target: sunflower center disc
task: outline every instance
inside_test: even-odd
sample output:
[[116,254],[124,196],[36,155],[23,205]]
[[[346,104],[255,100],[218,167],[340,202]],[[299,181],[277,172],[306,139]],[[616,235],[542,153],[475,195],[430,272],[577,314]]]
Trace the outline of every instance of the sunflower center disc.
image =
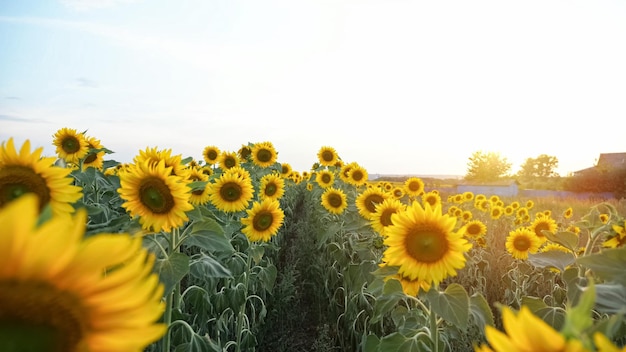
[[469,235],[473,236],[477,236],[481,231],[480,226],[476,225],[477,224],[473,224],[469,226],[466,231]]
[[78,299],[68,293],[60,291],[47,284],[30,282],[0,281],[0,351],[77,351],[83,337],[86,326],[85,318]]
[[232,202],[236,201],[241,198],[242,190],[240,186],[236,183],[232,182],[230,182],[223,185],[220,190],[220,194],[221,196],[225,201]]
[[366,198],[365,205],[366,209],[371,213],[375,213],[376,211],[376,205],[381,203],[385,200],[382,196],[378,195],[371,195]]
[[62,148],[66,153],[71,154],[78,152],[80,149],[80,144],[76,138],[71,137],[63,140],[62,144]]
[[409,255],[420,262],[432,263],[440,260],[448,250],[448,243],[445,237],[445,234],[438,230],[429,228],[421,229],[415,229],[406,236],[406,247]]
[[342,203],[343,205],[343,201],[342,199],[339,195],[333,194],[331,194],[328,198],[328,202],[332,207],[337,208],[341,207]]
[[327,162],[330,162],[334,160],[334,154],[330,151],[324,151],[322,154],[322,159]]
[[38,196],[40,204],[40,208],[43,208],[50,200],[49,190],[44,179],[30,168],[21,166],[9,166],[0,169],[0,207],[26,193],[34,193]]
[[271,161],[272,157],[272,152],[266,149],[262,149],[258,151],[257,155],[257,159],[261,162],[267,162]]
[[530,242],[527,238],[523,237],[518,237],[514,240],[513,244],[514,248],[518,250],[519,251],[527,251],[530,247],[531,243]]
[[386,227],[392,225],[391,216],[395,213],[396,213],[395,209],[386,209],[382,214],[380,218],[380,223],[384,226]]
[[263,212],[256,215],[254,219],[254,226],[255,230],[259,231],[263,231],[269,228],[273,222],[273,217],[271,213],[269,213]]
[[141,185],[140,192],[141,202],[154,213],[160,214],[168,212],[174,205],[174,201],[169,188],[161,179],[148,179]]
[[265,194],[268,196],[272,196],[277,192],[277,188],[275,184],[268,184],[265,189]]

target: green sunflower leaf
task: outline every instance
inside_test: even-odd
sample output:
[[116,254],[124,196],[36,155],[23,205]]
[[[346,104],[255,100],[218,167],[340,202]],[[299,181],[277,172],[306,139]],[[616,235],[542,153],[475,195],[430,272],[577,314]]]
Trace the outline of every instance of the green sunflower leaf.
[[483,295],[479,293],[474,293],[470,298],[470,313],[473,319],[475,325],[477,325],[484,333],[484,327],[487,325],[494,326],[494,318],[493,313],[486,299]]
[[164,296],[173,291],[175,285],[179,282],[189,273],[190,267],[190,261],[188,256],[182,253],[171,253],[168,258],[162,259],[157,259],[155,263],[154,270],[158,273],[160,280],[165,286]]
[[557,268],[560,272],[564,272],[566,267],[567,267],[574,263],[576,259],[573,253],[568,252],[556,251],[552,250],[552,251],[543,252],[539,253],[529,254],[528,261],[534,266],[540,268]]
[[574,233],[569,231],[565,231],[554,233],[543,230],[543,234],[551,241],[559,244],[574,252],[578,250],[579,244],[579,236]]
[[613,249],[603,249],[601,252],[581,257],[577,259],[578,263],[590,269],[598,277],[608,282],[616,282],[626,286],[626,272],[624,269],[626,266],[626,246]]
[[432,310],[445,320],[465,330],[468,324],[470,311],[470,299],[464,287],[457,283],[453,283],[448,286],[443,293],[433,288],[426,293],[425,297],[429,302]]

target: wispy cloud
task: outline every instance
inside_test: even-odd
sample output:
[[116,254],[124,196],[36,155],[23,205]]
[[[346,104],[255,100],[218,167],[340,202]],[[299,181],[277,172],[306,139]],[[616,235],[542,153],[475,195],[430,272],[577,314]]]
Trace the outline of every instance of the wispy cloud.
[[16,96],[7,96],[5,97],[4,98],[4,99],[9,100],[21,100],[21,98]]
[[60,3],[69,8],[78,11],[86,11],[113,7],[125,4],[136,2],[138,0],[60,0]]
[[0,115],[0,121],[25,122],[23,123],[36,123],[47,122],[47,121],[39,119],[25,118],[20,117],[11,115],[1,114]]
[[75,80],[79,87],[92,88],[97,88],[98,86],[97,82],[93,80],[84,77],[80,77]]

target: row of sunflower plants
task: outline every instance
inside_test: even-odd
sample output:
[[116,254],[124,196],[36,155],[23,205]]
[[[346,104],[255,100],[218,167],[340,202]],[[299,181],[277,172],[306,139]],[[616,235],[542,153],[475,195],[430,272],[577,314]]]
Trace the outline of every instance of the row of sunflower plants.
[[326,321],[333,321],[340,350],[390,351],[445,351],[468,350],[484,351],[547,350],[613,351],[626,342],[626,291],[624,287],[626,258],[624,220],[624,203],[602,203],[591,207],[587,213],[574,219],[572,207],[565,203],[554,209],[536,209],[533,200],[501,199],[497,196],[470,193],[443,195],[436,189],[425,191],[422,180],[413,176],[402,184],[367,181],[367,171],[356,163],[344,164],[332,147],[322,147],[308,183],[309,196],[306,201],[317,211],[309,220],[317,230],[317,244],[322,260],[317,271],[322,273],[322,301],[329,301]]
[[343,350],[386,351],[453,351],[460,350],[493,351],[538,350],[615,351],[626,343],[626,304],[624,204],[600,203],[576,219],[572,207],[536,209],[533,202],[469,193],[444,195],[435,189],[427,191],[421,179],[412,177],[402,184],[369,181],[367,171],[356,162],[344,163],[332,147],[322,147],[311,170],[298,173],[287,163],[278,163],[276,150],[270,142],[249,143],[236,152],[220,151],[216,146],[207,146],[200,161],[172,154],[171,149],[145,148],[127,164],[105,159],[112,152],[86,133],[63,127],[52,137],[57,156],[44,157],[41,146],[32,151],[28,140],[17,150],[11,138],[0,146],[0,261],[0,322],[0,350],[14,351],[25,346],[57,345],[61,350],[238,351],[257,349],[269,309],[267,302],[276,302],[277,261],[282,245],[290,239],[284,222],[297,222],[312,250],[304,285],[317,293],[308,302],[316,305],[315,321],[325,326],[315,345]]
[[[244,351],[254,350],[267,313],[266,303],[278,276],[274,262],[280,247],[282,225],[297,196],[296,184],[303,178],[286,164],[277,163],[277,153],[271,142],[249,143],[236,152],[221,151],[216,146],[208,146],[202,151],[203,161],[172,154],[170,149],[148,148],[142,150],[127,164],[106,158],[113,153],[95,138],[71,128],[62,128],[52,137],[57,155],[50,157],[42,156],[43,146],[32,151],[28,140],[17,150],[12,137],[0,146],[0,187],[2,215],[2,245],[6,269],[1,279],[0,319],[2,323],[0,351],[16,351],[32,343],[32,333],[45,336],[44,343],[57,344],[60,350],[73,350],[86,345],[88,350],[203,351]],[[62,226],[71,227],[72,243],[67,249],[60,243]],[[70,265],[84,266],[86,270],[71,269]],[[27,244],[19,236],[31,238]],[[12,323],[7,331],[4,323]],[[59,255],[58,264],[52,260]]]

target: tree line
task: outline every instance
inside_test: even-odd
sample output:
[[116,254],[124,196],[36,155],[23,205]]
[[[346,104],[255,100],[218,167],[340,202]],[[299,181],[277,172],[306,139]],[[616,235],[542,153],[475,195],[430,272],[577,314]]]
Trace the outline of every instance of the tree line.
[[463,179],[470,181],[487,183],[505,179],[515,179],[525,188],[533,188],[563,190],[577,192],[612,192],[618,197],[626,197],[626,169],[592,168],[576,174],[562,177],[556,172],[558,165],[558,157],[542,154],[534,158],[527,158],[516,173],[511,174],[512,164],[498,152],[492,152],[476,151],[469,157],[467,165],[467,172]]

